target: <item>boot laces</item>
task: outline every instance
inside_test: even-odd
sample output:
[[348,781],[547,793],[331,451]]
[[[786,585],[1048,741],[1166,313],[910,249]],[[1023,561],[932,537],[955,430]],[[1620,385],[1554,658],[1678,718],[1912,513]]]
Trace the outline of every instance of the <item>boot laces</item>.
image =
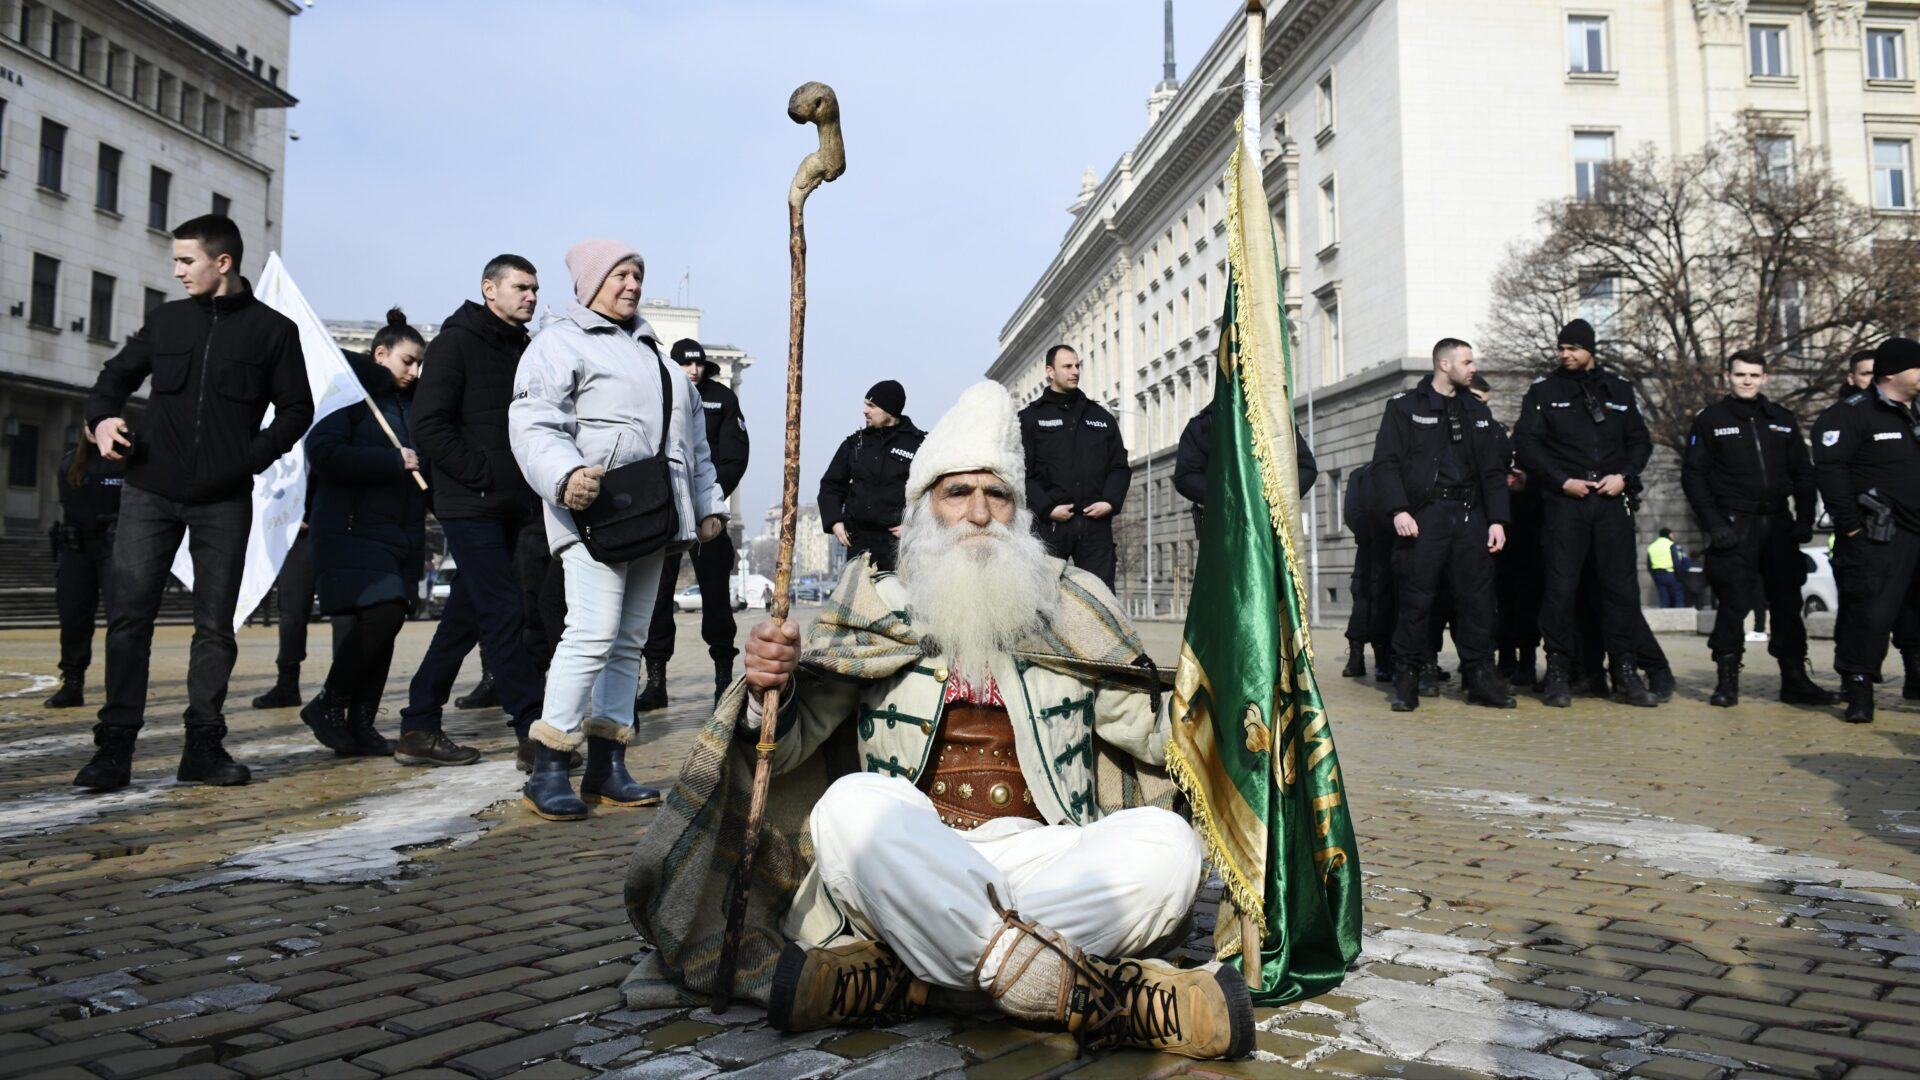
[[1122,960],[1105,979],[1114,1007],[1089,1048],[1097,1048],[1119,1042],[1135,1045],[1177,1041],[1182,1035],[1177,994],[1174,987],[1155,980],[1139,962],[1132,960]]
[[848,1021],[878,1023],[908,1018],[911,1014],[907,1002],[911,978],[900,963],[888,955],[882,954],[871,960],[839,967],[836,971],[830,999],[834,1013]]

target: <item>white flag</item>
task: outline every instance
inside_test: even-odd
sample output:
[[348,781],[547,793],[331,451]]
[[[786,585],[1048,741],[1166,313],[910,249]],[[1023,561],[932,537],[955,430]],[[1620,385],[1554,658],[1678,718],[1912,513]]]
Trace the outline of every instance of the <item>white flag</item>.
[[[234,614],[236,632],[271,589],[304,517],[308,469],[304,438],[253,481],[253,517],[248,539],[245,567]],[[337,410],[365,400],[365,391],[336,344],[293,281],[276,252],[271,254],[254,288],[254,297],[293,321],[297,328],[315,408],[314,425]],[[171,570],[190,590],[194,584],[189,545],[184,541],[177,550]],[[270,424],[275,413],[270,405],[261,424]]]

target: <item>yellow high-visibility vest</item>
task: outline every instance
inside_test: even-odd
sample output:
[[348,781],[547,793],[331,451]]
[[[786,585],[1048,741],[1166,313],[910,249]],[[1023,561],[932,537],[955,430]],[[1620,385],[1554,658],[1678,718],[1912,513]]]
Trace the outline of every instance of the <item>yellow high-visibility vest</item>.
[[1658,537],[1647,548],[1648,565],[1651,571],[1671,571],[1675,569],[1673,550],[1675,546],[1674,541],[1666,537]]

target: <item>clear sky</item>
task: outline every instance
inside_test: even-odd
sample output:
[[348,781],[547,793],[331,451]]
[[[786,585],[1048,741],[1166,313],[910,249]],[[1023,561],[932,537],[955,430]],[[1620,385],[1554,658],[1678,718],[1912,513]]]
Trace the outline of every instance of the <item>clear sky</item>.
[[[779,495],[788,317],[787,185],[816,136],[784,116],[788,93],[811,78],[832,84],[841,103],[849,170],[808,201],[809,283],[801,494],[809,502],[838,442],[860,424],[859,400],[876,380],[894,377],[908,390],[907,414],[928,428],[994,358],[1000,329],[1059,247],[1084,168],[1103,174],[1146,130],[1145,97],[1161,76],[1161,0],[805,0],[544,0],[540,3],[320,0],[294,20],[290,86],[302,103],[289,114],[284,260],[322,318],[375,319],[396,301],[418,322],[438,322],[477,291],[480,267],[499,251],[522,253],[541,269],[543,307],[563,307],[571,291],[562,256],[572,242],[598,234],[632,242],[647,260],[646,296],[674,300],[686,273],[707,341],[741,346],[757,359],[740,388],[754,453],[741,493],[748,536]],[[1233,0],[1176,0],[1176,55],[1183,79],[1239,7]]]

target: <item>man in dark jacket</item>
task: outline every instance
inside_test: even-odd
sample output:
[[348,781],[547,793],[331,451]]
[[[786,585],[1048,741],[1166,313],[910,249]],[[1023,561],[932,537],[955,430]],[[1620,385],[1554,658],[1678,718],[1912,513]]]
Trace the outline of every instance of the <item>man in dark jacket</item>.
[[1634,524],[1626,496],[1651,457],[1652,442],[1629,381],[1597,365],[1595,331],[1578,318],[1562,329],[1557,342],[1562,368],[1535,380],[1524,398],[1514,433],[1519,463],[1540,486],[1545,502],[1543,546],[1546,572],[1540,619],[1549,657],[1542,700],[1552,708],[1571,705],[1569,683],[1578,646],[1574,602],[1589,555],[1596,565],[1604,648],[1613,661],[1616,696],[1635,706],[1653,707],[1659,702],[1640,674],[1635,644],[1639,611]]
[[[1206,493],[1207,471],[1212,441],[1213,403],[1209,402],[1186,424],[1179,441],[1176,456],[1174,483],[1176,491],[1194,503],[1196,534],[1202,521]],[[1313,488],[1318,476],[1317,462],[1310,447],[1296,426],[1296,472],[1299,496],[1303,497]]]
[[892,571],[896,562],[900,526],[905,508],[905,484],[913,459],[926,435],[904,414],[905,392],[900,383],[887,379],[870,388],[863,403],[865,426],[844,439],[821,480],[817,497],[824,531],[835,536],[853,558],[869,552],[877,569]]
[[530,338],[525,328],[537,306],[538,282],[533,265],[517,255],[495,256],[482,273],[483,304],[467,301],[447,319],[428,347],[411,414],[415,442],[430,466],[433,507],[459,571],[454,589],[465,594],[465,602],[448,606],[411,683],[397,754],[414,761],[460,764],[463,753],[442,733],[441,714],[463,660],[478,639],[498,694],[520,739],[522,768],[531,768],[526,733],[540,714],[543,689],[540,674],[524,641],[523,591],[515,567],[515,551],[523,528],[541,529],[537,503],[510,450],[506,421],[518,362]]
[[[102,371],[86,404],[89,432],[103,458],[128,461],[114,547],[106,645],[106,700],[95,728],[96,753],[74,784],[101,791],[127,786],[133,746],[144,719],[153,626],[174,557],[185,533],[195,568],[193,641],[189,668],[186,740],[177,779],[225,786],[247,783],[251,774],[223,748],[225,695],[237,653],[233,622],[252,518],[252,477],[268,468],[306,433],[315,409],[297,330],[290,320],[257,300],[240,272],[244,246],[238,228],[225,216],[207,215],[186,221],[173,232],[174,276],[184,284],[187,298],[158,306]],[[122,416],[128,399],[150,375],[149,401],[137,431]],[[260,425],[270,405],[275,417],[263,431]]]
[[1470,388],[1476,364],[1470,343],[1447,337],[1434,345],[1432,378],[1389,399],[1376,440],[1372,470],[1373,498],[1394,529],[1393,570],[1399,593],[1399,618],[1393,645],[1394,677],[1391,709],[1410,712],[1418,707],[1420,669],[1437,658],[1428,653],[1428,627],[1443,580],[1453,597],[1454,632],[1470,703],[1502,709],[1515,704],[1494,676],[1493,556],[1503,548],[1509,515],[1504,433]]
[[[700,342],[687,337],[676,342],[671,349],[672,360],[681,366],[697,390],[703,408],[710,458],[724,497],[730,498],[743,476],[749,460],[749,437],[737,394],[719,381],[720,365],[708,358]],[[702,636],[715,667],[715,697],[731,685],[736,633],[730,582],[736,553],[729,533],[723,531],[715,540],[696,546],[692,559],[702,602]],[[676,630],[672,598],[678,582],[681,555],[677,552],[666,555],[647,641],[642,649],[648,679],[636,702],[636,710],[646,711],[666,707],[666,668],[674,650]]]
[[1054,345],[1046,354],[1047,389],[1019,414],[1026,460],[1028,505],[1033,509],[1037,530],[1052,554],[1100,577],[1112,589],[1117,565],[1111,518],[1122,508],[1132,478],[1126,450],[1113,416],[1078,389],[1081,362],[1076,352],[1067,345]]
[[47,708],[70,708],[84,705],[85,673],[91,662],[96,610],[110,583],[113,533],[124,483],[124,462],[104,461],[83,434],[81,441],[63,455],[58,467],[58,488],[63,520],[49,531],[56,563],[56,599],[60,628],[60,656],[61,688],[43,702]]
[[1717,685],[1709,704],[1727,708],[1737,704],[1746,617],[1763,599],[1769,612],[1769,650],[1781,671],[1780,701],[1831,706],[1839,697],[1813,683],[1807,673],[1807,639],[1801,611],[1801,590],[1806,578],[1805,559],[1797,547],[1811,540],[1817,509],[1813,466],[1793,412],[1767,399],[1761,391],[1767,381],[1766,359],[1758,353],[1742,350],[1728,358],[1725,375],[1731,394],[1696,414],[1683,457],[1681,480],[1686,499],[1709,534],[1706,571],[1720,603],[1709,644],[1717,669]]
[[[1903,612],[1920,611],[1920,409],[1920,341],[1891,337],[1876,349],[1873,389],[1853,395],[1821,413],[1813,425],[1812,456],[1818,489],[1838,537],[1833,562],[1839,588],[1834,667],[1843,677],[1847,722],[1870,723],[1874,712],[1873,677],[1884,659],[1890,635]],[[1908,652],[1905,698],[1920,698],[1920,658]]]

